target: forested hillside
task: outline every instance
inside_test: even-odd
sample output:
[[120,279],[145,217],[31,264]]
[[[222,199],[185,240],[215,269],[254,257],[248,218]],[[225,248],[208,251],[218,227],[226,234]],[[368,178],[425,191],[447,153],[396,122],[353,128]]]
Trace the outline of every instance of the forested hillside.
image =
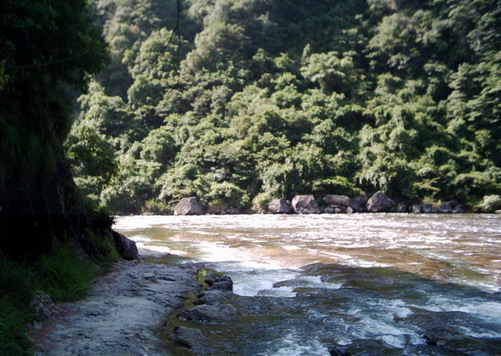
[[474,208],[485,196],[501,194],[501,50],[501,7],[497,0],[309,0],[131,0],[97,0],[99,18],[113,58],[105,71],[96,77],[88,93],[79,98],[80,113],[65,145],[79,186],[92,199],[121,213],[166,212],[183,197],[196,195],[206,204],[258,210],[271,198],[305,194],[360,194],[381,190],[401,202],[433,202],[455,199]]

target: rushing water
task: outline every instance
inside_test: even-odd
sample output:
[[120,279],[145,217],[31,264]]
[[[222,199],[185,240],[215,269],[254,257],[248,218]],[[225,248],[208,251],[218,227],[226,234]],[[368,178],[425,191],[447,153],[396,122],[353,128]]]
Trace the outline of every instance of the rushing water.
[[137,242],[138,246],[153,253],[168,253],[215,263],[215,268],[230,275],[235,282],[234,289],[246,316],[229,330],[210,329],[216,354],[265,355],[328,355],[333,348],[354,354],[454,355],[458,354],[501,355],[501,216],[466,214],[445,215],[391,214],[352,214],[348,215],[304,215],[284,216],[262,215],[218,216],[135,216],[118,218],[115,228]]

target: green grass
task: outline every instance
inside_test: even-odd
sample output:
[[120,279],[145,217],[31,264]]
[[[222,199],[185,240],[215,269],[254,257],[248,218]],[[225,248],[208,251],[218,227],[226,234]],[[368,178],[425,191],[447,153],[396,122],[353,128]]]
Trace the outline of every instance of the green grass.
[[83,297],[90,287],[92,280],[98,273],[98,267],[90,261],[79,258],[71,247],[66,244],[55,249],[52,253],[41,258],[33,268],[33,273],[35,277],[34,285],[35,289],[40,289],[47,293],[54,301],[70,301]]
[[93,261],[103,268],[111,262],[117,262],[120,258],[119,254],[113,243],[109,239],[99,236],[89,232],[90,239],[94,249]]
[[27,323],[33,319],[28,307],[33,291],[31,283],[33,279],[32,271],[29,268],[21,267],[13,263],[0,259],[0,355],[27,355],[32,354],[31,347],[27,334]]
[[90,234],[91,241],[94,245],[95,255],[92,261],[79,256],[71,244],[60,245],[49,254],[42,257],[34,264],[13,263],[0,257],[0,355],[33,355],[34,351],[28,336],[28,324],[36,319],[30,310],[29,304],[35,291],[40,290],[45,291],[55,302],[76,300],[85,296],[89,289],[93,280],[104,271],[104,267],[109,263],[119,259],[117,251],[108,239]]
[[29,310],[21,308],[17,304],[15,300],[8,296],[0,297],[0,355],[33,355],[31,344],[27,336],[27,328],[26,326],[31,319]]

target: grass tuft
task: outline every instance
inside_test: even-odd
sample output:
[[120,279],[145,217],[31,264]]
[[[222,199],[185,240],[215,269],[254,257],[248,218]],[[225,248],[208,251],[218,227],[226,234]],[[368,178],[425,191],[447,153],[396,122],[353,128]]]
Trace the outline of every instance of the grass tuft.
[[75,300],[84,296],[90,287],[92,279],[98,274],[98,267],[93,263],[78,256],[69,245],[64,245],[56,248],[52,253],[41,258],[34,267],[34,272],[36,276],[36,289],[40,289],[46,292],[54,301],[70,301]]
[[105,266],[111,262],[117,262],[120,258],[119,254],[116,248],[112,242],[107,238],[102,236],[98,236],[90,232],[89,233],[90,238],[94,249],[94,254],[93,258],[96,263],[101,266]]

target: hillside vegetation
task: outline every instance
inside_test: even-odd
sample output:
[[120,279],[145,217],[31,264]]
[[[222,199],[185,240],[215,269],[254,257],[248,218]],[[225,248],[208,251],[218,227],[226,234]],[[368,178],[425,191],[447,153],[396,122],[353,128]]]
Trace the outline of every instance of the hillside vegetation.
[[96,3],[112,59],[106,70],[92,82],[89,93],[79,97],[80,113],[65,146],[78,184],[88,197],[121,213],[166,212],[183,197],[196,195],[206,204],[258,210],[270,199],[308,193],[317,195],[370,193],[381,190],[401,202],[433,202],[455,199],[472,207],[485,196],[501,194],[501,124],[501,8],[497,0],[366,0],[182,0],[179,14],[176,0],[100,0]]

